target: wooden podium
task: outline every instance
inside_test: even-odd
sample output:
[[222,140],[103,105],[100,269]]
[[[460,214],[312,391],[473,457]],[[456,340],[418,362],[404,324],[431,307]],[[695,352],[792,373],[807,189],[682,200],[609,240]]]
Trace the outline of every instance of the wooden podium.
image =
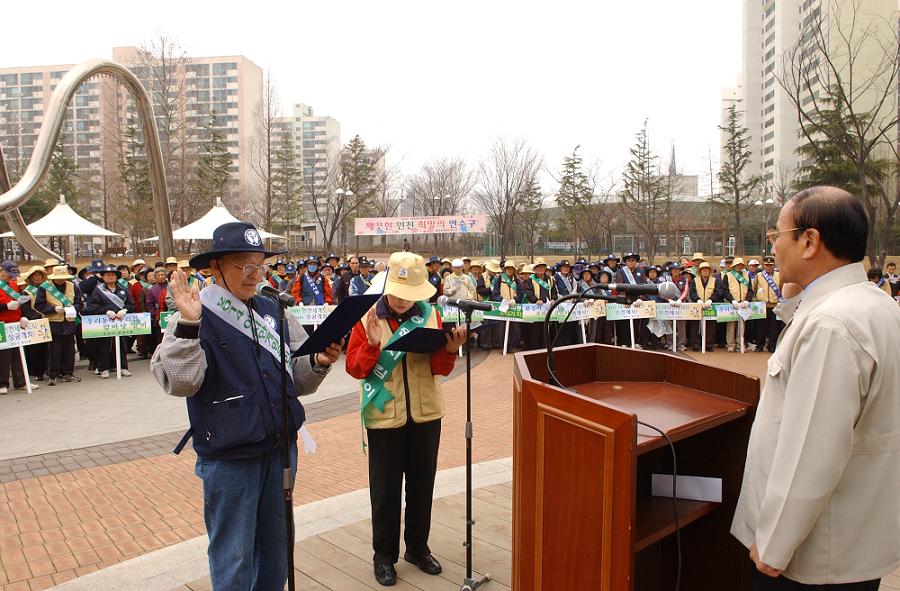
[[682,590],[749,590],[750,565],[747,550],[728,533],[740,489],[748,440],[759,392],[759,379],[671,355],[593,344],[557,348],[554,355],[557,378],[572,392],[549,384],[545,350],[516,354],[514,384],[513,517],[512,588],[518,591],[617,591],[674,589],[677,565],[673,503],[671,497],[651,497],[651,473],[672,474],[671,452],[663,436],[637,423],[637,419],[664,430],[675,444],[678,475],[722,478],[722,503],[678,500],[682,550]]

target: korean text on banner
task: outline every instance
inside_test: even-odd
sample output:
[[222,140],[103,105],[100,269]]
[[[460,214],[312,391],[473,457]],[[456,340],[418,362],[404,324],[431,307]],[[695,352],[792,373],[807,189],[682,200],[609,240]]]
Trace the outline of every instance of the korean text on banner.
[[122,320],[112,319],[105,315],[91,315],[82,317],[82,335],[84,339],[147,334],[151,333],[151,322],[149,313],[138,313],[136,314],[126,314]]

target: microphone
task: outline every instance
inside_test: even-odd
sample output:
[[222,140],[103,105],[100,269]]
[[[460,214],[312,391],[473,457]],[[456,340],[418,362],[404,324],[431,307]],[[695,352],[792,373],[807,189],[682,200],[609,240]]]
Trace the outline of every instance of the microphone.
[[643,284],[613,283],[603,286],[607,289],[630,295],[657,295],[667,300],[676,299],[680,294],[676,285],[671,282],[666,282],[659,284]]
[[442,295],[437,298],[437,304],[443,307],[449,305],[465,310],[472,310],[491,311],[492,307],[490,303],[486,302],[480,302],[453,298],[449,298],[446,296]]
[[256,295],[269,298],[279,302],[282,306],[289,307],[297,305],[294,299],[290,294],[284,293],[274,288],[265,281],[262,281],[257,284],[255,288]]

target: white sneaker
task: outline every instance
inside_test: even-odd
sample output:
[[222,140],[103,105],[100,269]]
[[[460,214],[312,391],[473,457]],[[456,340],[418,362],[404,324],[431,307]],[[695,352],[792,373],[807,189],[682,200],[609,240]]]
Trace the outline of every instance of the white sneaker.
[[132,373],[127,369],[122,369],[121,371],[121,375],[127,377],[131,377],[132,375]]
[[[35,390],[39,388],[39,384],[33,383],[31,385],[32,390]],[[21,387],[14,388],[17,390],[21,390],[23,391],[27,390],[27,386],[23,386]]]
[[105,370],[100,373],[101,380],[102,379],[109,379],[110,375],[109,370]]
[[0,387],[0,395],[4,395],[8,393],[8,387]]

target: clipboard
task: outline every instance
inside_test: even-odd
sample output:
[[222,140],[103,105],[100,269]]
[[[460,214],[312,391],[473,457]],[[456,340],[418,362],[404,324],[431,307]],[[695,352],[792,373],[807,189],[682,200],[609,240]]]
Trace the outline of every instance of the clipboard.
[[[447,345],[445,335],[454,327],[443,327],[439,329],[433,328],[416,328],[409,333],[385,347],[385,350],[393,350],[417,353],[431,353]],[[469,335],[478,333],[481,328],[488,325],[480,325],[471,329]]]
[[381,297],[381,293],[350,296],[342,300],[337,307],[291,356],[296,357],[322,352],[332,343],[346,337],[355,325]]

